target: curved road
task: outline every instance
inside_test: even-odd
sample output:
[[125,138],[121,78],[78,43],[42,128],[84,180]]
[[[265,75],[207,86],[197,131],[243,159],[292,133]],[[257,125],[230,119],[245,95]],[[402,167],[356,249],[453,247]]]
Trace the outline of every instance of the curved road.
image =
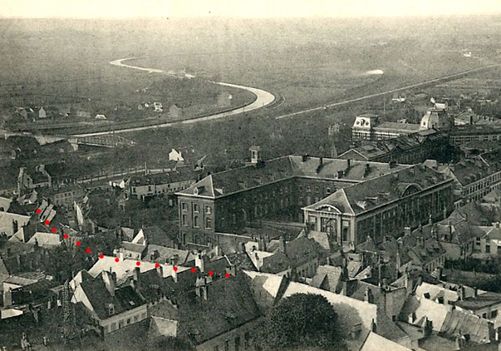
[[[116,130],[73,135],[76,137],[83,137],[132,132],[153,129],[162,128],[176,125],[197,123],[202,121],[206,121],[224,118],[242,113],[247,112],[261,108],[270,104],[275,100],[275,96],[269,92],[256,88],[233,84],[228,83],[211,81],[211,82],[222,86],[226,86],[246,90],[256,95],[256,100],[248,105],[228,111],[214,114],[207,116],[180,121],[163,123],[155,125],[151,125],[140,127],[136,127]],[[133,57],[111,61],[110,64],[120,67],[122,67],[144,71],[151,73],[157,73],[169,75],[174,75],[159,69],[148,68],[126,64],[123,62],[128,60],[135,59]],[[188,78],[193,78],[194,76],[187,74],[184,75]]]

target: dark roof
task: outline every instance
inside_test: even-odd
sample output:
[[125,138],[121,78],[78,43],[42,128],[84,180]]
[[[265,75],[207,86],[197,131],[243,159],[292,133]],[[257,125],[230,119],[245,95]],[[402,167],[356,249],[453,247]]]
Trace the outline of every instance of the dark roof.
[[384,122],[380,124],[373,128],[376,131],[392,131],[403,132],[407,133],[418,132],[421,125],[417,124],[402,123],[396,122]]
[[131,185],[134,186],[155,185],[168,184],[176,182],[192,180],[196,180],[198,176],[199,172],[191,169],[191,167],[180,167],[175,170],[164,173],[151,174],[142,176],[135,176],[131,177],[130,182]]
[[151,316],[178,320],[180,334],[191,341],[194,345],[198,345],[219,335],[236,328],[259,317],[260,313],[249,286],[248,277],[242,273],[227,279],[220,279],[208,284],[208,300],[197,296],[194,290],[180,295],[177,301],[177,310],[168,302],[163,302],[152,307],[150,312]]
[[113,297],[107,289],[103,279],[103,272],[94,279],[83,281],[80,285],[85,293],[90,303],[93,307],[95,312],[100,319],[106,319],[110,317],[108,309],[109,304],[113,304],[114,308],[114,316],[124,312],[138,307],[146,303],[144,299],[137,294],[131,286],[124,286],[116,289]]
[[454,304],[466,310],[476,310],[485,308],[494,305],[501,303],[501,294],[493,292],[487,292],[483,293],[479,293],[476,297],[469,297],[458,301]]
[[[185,190],[178,192],[179,195],[202,196],[215,198],[246,190],[279,181],[296,177],[318,178],[334,180],[352,183],[361,181],[397,171],[409,167],[408,165],[398,165],[392,168],[388,163],[371,162],[351,160],[349,168],[347,160],[326,158],[322,158],[322,165],[320,162],[321,158],[315,157],[308,157],[303,161],[302,156],[295,156],[291,155],[265,161],[256,165],[249,165],[209,175]],[[339,179],[339,172],[343,173]]]
[[382,206],[406,196],[414,192],[422,191],[443,183],[452,181],[452,179],[423,165],[415,165],[392,174],[388,174],[346,187],[338,190],[329,196],[305,208],[316,210],[325,206],[334,206],[344,213],[361,213]]

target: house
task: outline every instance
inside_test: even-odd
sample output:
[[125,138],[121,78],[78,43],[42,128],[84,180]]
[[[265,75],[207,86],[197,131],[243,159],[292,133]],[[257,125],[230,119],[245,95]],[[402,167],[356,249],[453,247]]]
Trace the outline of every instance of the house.
[[155,113],[156,112],[163,112],[163,108],[162,103],[158,102],[154,102],[153,105]]
[[80,282],[76,287],[71,298],[71,302],[75,304],[82,303],[86,308],[99,327],[102,335],[105,336],[115,331],[147,319],[148,314],[146,301],[130,286],[117,287],[116,275],[107,271],[103,271],[96,278],[88,277]]
[[[157,173],[140,176],[133,176],[126,182],[125,186],[128,190],[128,195],[131,197],[135,197],[144,201],[147,198],[163,195],[172,195],[176,192],[187,188],[193,184],[198,178],[199,173],[192,170],[188,167],[180,167],[175,170],[163,173]],[[182,156],[180,154],[177,158],[182,160]]]
[[450,132],[450,140],[452,144],[456,145],[460,145],[474,141],[479,142],[499,142],[501,139],[501,126],[492,124],[476,124],[472,125],[467,125],[455,126]]
[[175,301],[163,301],[151,307],[149,312],[151,316],[150,331],[151,335],[158,335],[175,337],[187,341],[197,350],[240,350],[249,349],[253,343],[256,328],[258,328],[262,319],[262,315],[253,297],[249,282],[249,277],[242,273],[232,277],[212,280],[208,277],[198,278],[194,288],[178,296]]
[[26,215],[22,215],[3,211],[0,211],[0,235],[5,235],[9,238],[15,235],[18,231],[22,229],[22,227],[29,223],[31,217]]
[[171,150],[168,155],[168,157],[169,161],[173,161],[180,162],[184,161],[184,159],[181,152],[176,150],[177,149],[171,149]]
[[45,107],[40,107],[40,108],[38,112],[38,117],[39,119],[43,119],[47,118],[47,113],[45,109],[43,108]]
[[397,343],[387,339],[371,331],[367,336],[360,350],[361,351],[378,351],[382,350],[393,351],[411,351],[412,349],[401,345]]
[[46,170],[44,164],[34,167],[21,167],[18,174],[17,183],[18,192],[20,193],[26,189],[34,189],[52,186],[52,178]]
[[272,253],[264,251],[259,251],[254,249],[259,245],[257,242],[247,242],[245,245],[247,254],[255,266],[256,270],[267,273],[305,278],[311,278],[315,273],[323,258],[326,253],[316,241],[303,236],[287,242],[284,236],[281,236],[279,248]]
[[[477,291],[471,288],[450,284],[449,286],[442,284],[442,286],[423,283],[417,286],[415,294],[410,295],[407,299],[400,315],[401,319],[412,325],[429,325],[433,331],[449,337],[466,337],[477,344],[487,344],[496,339],[494,325],[489,314],[482,309],[476,310],[476,306],[484,306],[492,312],[498,307],[500,300],[492,297],[490,293]],[[483,293],[487,294],[484,298],[480,297]],[[477,315],[480,310],[482,315]],[[498,302],[493,304],[493,300]],[[493,315],[492,319],[497,318]]]

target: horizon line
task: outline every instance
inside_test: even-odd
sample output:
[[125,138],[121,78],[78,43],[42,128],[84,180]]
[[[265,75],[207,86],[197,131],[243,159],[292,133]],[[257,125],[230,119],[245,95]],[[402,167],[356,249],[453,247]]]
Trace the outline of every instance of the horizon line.
[[97,16],[93,17],[87,16],[82,17],[68,16],[46,16],[42,17],[24,16],[6,16],[0,15],[0,20],[119,20],[181,20],[210,19],[227,19],[250,20],[267,20],[278,19],[282,20],[293,19],[377,19],[393,19],[416,18],[450,18],[473,17],[492,17],[501,16],[501,10],[496,13],[482,13],[460,14],[415,14],[409,15],[405,14],[397,15],[371,15],[349,16],[322,16],[318,15],[302,16],[229,16],[204,15],[184,16],[123,16]]

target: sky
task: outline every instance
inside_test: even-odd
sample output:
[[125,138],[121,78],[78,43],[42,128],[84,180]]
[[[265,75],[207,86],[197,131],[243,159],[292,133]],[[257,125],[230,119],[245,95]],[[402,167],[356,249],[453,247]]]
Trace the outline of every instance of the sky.
[[482,14],[501,14],[501,0],[0,0],[0,17],[49,18],[53,17],[72,18],[120,18],[143,17],[248,17],[252,18],[283,17],[356,17],[379,16],[426,16]]

